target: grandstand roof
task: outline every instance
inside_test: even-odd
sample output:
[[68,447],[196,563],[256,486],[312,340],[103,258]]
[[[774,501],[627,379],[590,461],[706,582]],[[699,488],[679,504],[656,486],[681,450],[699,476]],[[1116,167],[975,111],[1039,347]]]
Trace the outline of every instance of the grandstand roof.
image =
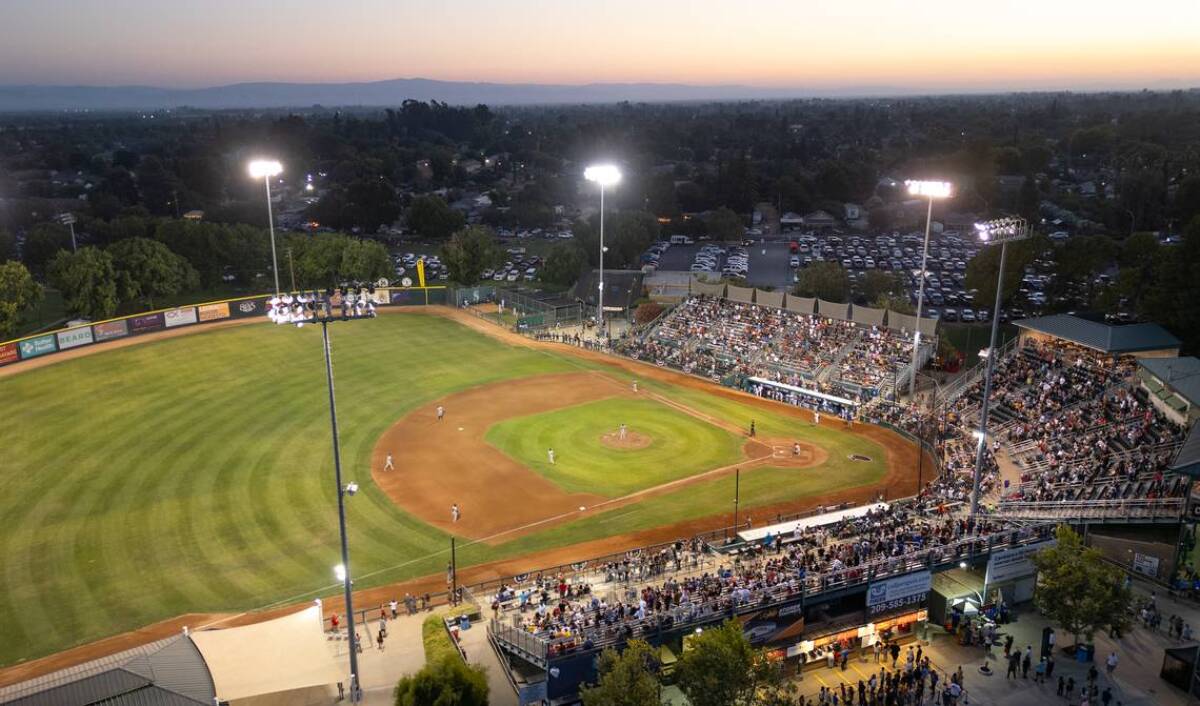
[[1200,404],[1200,359],[1193,357],[1178,357],[1176,358],[1148,358],[1139,360],[1139,365],[1168,387],[1176,394],[1182,397],[1192,404]]
[[1148,323],[1117,326],[1093,321],[1069,314],[1057,314],[1048,316],[1018,320],[1014,322],[1016,326],[1062,339],[1106,353],[1127,353],[1180,348],[1181,341],[1157,324]]
[[1169,470],[1195,477],[1200,476],[1200,421],[1197,421],[1192,427],[1187,437],[1171,465]]
[[211,705],[215,696],[213,681],[203,658],[191,638],[180,635],[155,642],[0,689],[0,703],[24,706],[90,706],[97,704],[120,706],[180,706]]

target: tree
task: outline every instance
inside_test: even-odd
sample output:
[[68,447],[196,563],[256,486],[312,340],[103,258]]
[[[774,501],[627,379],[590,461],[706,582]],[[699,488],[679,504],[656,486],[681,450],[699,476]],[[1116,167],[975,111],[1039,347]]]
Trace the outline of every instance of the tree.
[[[1001,246],[993,245],[981,249],[978,254],[967,263],[965,286],[968,290],[978,289],[975,300],[980,306],[991,307],[995,300]],[[1036,248],[1029,240],[1009,244],[1005,265],[1002,305],[1016,293],[1022,279],[1025,267],[1033,261]]]
[[417,196],[408,209],[407,218],[407,226],[423,237],[436,240],[444,240],[463,227],[465,219],[461,213],[449,207],[440,196],[433,195]]
[[546,257],[541,270],[540,276],[543,281],[566,287],[571,285],[577,280],[587,264],[587,259],[580,247],[573,242],[560,242],[553,245]]
[[1130,590],[1124,586],[1123,571],[1105,562],[1098,550],[1085,546],[1080,535],[1066,525],[1060,525],[1056,531],[1057,545],[1034,554],[1033,561],[1038,570],[1038,584],[1035,594],[1035,602],[1040,610],[1073,636],[1077,645],[1081,635],[1090,643],[1096,631],[1106,626],[1122,629],[1127,623],[1132,597]]
[[165,296],[170,296],[198,286],[198,277],[196,272],[186,260],[173,252],[162,243],[145,238],[129,238],[115,244],[106,251],[112,256],[116,272],[119,293],[122,301],[137,301],[148,307],[153,307],[155,299]]
[[849,277],[847,273],[838,263],[827,261],[815,263],[801,270],[798,274],[798,281],[793,289],[796,295],[806,297],[815,297],[834,302],[846,302],[849,294]]
[[1036,222],[1040,215],[1040,196],[1036,180],[1033,175],[1027,174],[1019,191],[1017,212],[1024,218],[1031,222]]
[[28,269],[21,263],[14,261],[7,261],[0,265],[0,339],[7,339],[15,334],[22,315],[25,311],[40,301],[43,294],[41,286],[36,283]]
[[40,223],[29,230],[26,235],[22,249],[22,260],[31,272],[39,276],[44,274],[46,266],[59,250],[65,250],[70,248],[70,234],[66,227],[53,223]]
[[456,232],[441,250],[441,257],[447,268],[451,280],[464,285],[476,284],[484,270],[495,262],[497,258],[494,232],[486,226],[470,226]]
[[488,706],[488,684],[483,668],[464,663],[458,655],[449,653],[433,664],[426,664],[418,673],[402,678],[394,689],[394,706]]
[[360,282],[373,282],[379,279],[393,274],[394,267],[387,250],[382,244],[376,241],[346,237],[343,245],[340,272],[342,279]]
[[744,236],[745,228],[740,217],[729,208],[723,206],[711,214],[707,220],[707,232],[714,239],[725,241],[739,240]]
[[583,687],[579,692],[584,706],[655,706],[660,703],[660,686],[655,676],[659,663],[654,649],[643,640],[631,640],[621,653],[611,648],[604,650],[600,656],[598,665],[599,679],[595,686]]
[[101,319],[110,317],[116,313],[119,302],[116,272],[112,256],[108,253],[90,245],[75,252],[60,251],[48,265],[48,275],[52,284],[62,292],[69,313],[91,319]]
[[15,237],[6,229],[0,227],[0,262],[17,259],[17,246]]
[[[637,267],[639,257],[658,237],[660,230],[657,220],[652,214],[642,211],[623,211],[606,218],[605,225],[605,269]],[[599,257],[599,237],[598,218],[593,218],[587,221],[580,221],[575,226],[575,241],[581,245],[590,265],[597,265]]]
[[691,638],[690,649],[684,651],[676,666],[675,673],[676,682],[693,706],[748,706],[755,703],[755,694],[761,689],[770,690],[778,686],[778,675],[763,655],[757,653],[743,633],[739,622],[731,620],[719,627],[707,629]]
[[905,290],[899,276],[894,273],[880,270],[870,270],[865,273],[860,282],[861,292],[866,302],[873,302],[903,295]]

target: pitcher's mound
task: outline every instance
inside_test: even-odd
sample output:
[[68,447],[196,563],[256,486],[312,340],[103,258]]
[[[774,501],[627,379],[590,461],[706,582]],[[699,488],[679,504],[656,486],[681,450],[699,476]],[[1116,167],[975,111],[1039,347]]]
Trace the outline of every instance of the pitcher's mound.
[[601,443],[606,446],[611,448],[623,450],[633,450],[645,448],[650,445],[652,441],[652,437],[627,429],[624,439],[620,438],[620,431],[612,431],[601,436]]

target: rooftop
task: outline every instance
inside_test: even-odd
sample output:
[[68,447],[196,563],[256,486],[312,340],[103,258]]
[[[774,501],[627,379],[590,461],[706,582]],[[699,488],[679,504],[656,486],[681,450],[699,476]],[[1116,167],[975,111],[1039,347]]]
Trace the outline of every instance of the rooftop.
[[1013,324],[1021,328],[1049,335],[1106,353],[1130,353],[1146,351],[1179,348],[1181,341],[1157,324],[1148,323],[1117,326],[1093,321],[1069,314],[1056,314],[1048,316],[1018,320]]
[[1163,358],[1143,359],[1139,360],[1139,365],[1144,368],[1173,392],[1193,404],[1200,403],[1200,360],[1195,357],[1179,357],[1177,358]]

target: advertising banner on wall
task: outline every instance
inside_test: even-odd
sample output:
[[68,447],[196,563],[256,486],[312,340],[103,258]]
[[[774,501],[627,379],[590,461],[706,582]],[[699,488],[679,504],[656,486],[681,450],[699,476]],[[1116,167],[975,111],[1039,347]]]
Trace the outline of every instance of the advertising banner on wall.
[[230,317],[230,308],[228,302],[220,302],[222,303],[202,305],[198,307],[198,317],[199,321],[204,322],[228,318]]
[[262,298],[260,299],[247,299],[229,303],[231,317],[236,318],[243,318],[257,316],[266,316],[268,298]]
[[18,345],[20,356],[22,360],[31,358],[55,352],[57,351],[56,338],[54,334],[45,335],[20,341]]
[[925,595],[931,590],[932,582],[932,573],[928,570],[918,572],[870,584],[868,592],[867,605],[872,608],[883,605],[890,604]]
[[798,600],[778,607],[765,609],[738,616],[743,632],[751,643],[758,645],[793,639],[803,634],[805,625],[802,601]]
[[126,320],[118,320],[97,324],[92,327],[94,341],[99,342],[125,336],[129,334],[128,324]]
[[169,328],[184,325],[188,325],[197,323],[197,313],[195,307],[182,307],[184,308],[171,309],[164,312],[164,316],[165,326]]
[[1135,553],[1132,564],[1133,571],[1149,576],[1157,576],[1160,561],[1157,557],[1146,555],[1139,553]]
[[129,318],[129,328],[132,333],[141,333],[159,330],[164,328],[162,313],[156,313]]
[[59,349],[63,350],[84,345],[90,344],[94,342],[91,326],[85,326],[57,333],[57,344]]
[[1025,546],[1017,547],[993,553],[989,559],[985,577],[985,584],[989,585],[1032,576],[1037,572],[1030,558],[1042,549],[1056,545],[1056,539],[1050,539],[1045,541]]
[[424,291],[415,289],[405,289],[401,290],[390,290],[391,300],[391,304],[403,306],[408,305],[423,305],[425,302],[425,295]]
[[13,343],[0,345],[0,365],[5,365],[10,363],[17,362],[20,358],[17,344]]

